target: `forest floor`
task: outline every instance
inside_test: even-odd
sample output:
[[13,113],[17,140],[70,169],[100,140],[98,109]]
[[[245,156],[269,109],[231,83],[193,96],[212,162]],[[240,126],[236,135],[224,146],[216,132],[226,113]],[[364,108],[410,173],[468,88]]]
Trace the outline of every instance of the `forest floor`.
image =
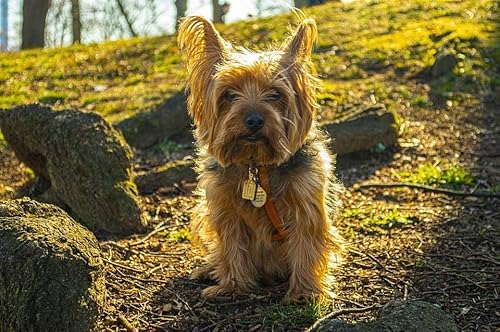
[[[370,58],[340,49],[322,40],[315,59],[325,90],[318,96],[323,106],[317,120],[328,118],[338,109],[378,102],[399,113],[400,136],[396,145],[338,157],[336,174],[345,187],[342,197],[343,207],[335,223],[348,244],[343,263],[333,272],[336,282],[331,285],[334,296],[331,302],[282,306],[280,301],[286,291],[286,285],[268,288],[244,297],[203,300],[199,292],[208,285],[188,279],[191,272],[204,263],[200,251],[190,243],[189,225],[190,211],[198,199],[191,193],[196,184],[186,183],[162,188],[140,199],[149,223],[148,232],[124,238],[107,237],[100,240],[106,263],[107,309],[100,319],[100,330],[125,332],[127,323],[142,331],[169,330],[224,331],[247,330],[302,330],[327,313],[344,309],[359,309],[339,312],[336,318],[354,322],[374,319],[379,308],[393,299],[420,299],[436,304],[452,315],[462,331],[498,331],[500,327],[500,197],[500,153],[498,41],[480,37],[456,36],[447,40],[446,30],[444,35],[431,37],[433,42],[443,39],[438,47],[448,47],[456,55],[457,63],[453,71],[434,78],[426,69],[432,64],[438,45],[415,44],[400,46],[421,55],[434,46],[431,59],[417,58],[413,53],[400,60],[398,50],[384,50]],[[34,173],[18,161],[7,143],[0,139],[0,199],[16,198],[26,192]],[[135,170],[145,170],[166,161],[194,154],[192,148],[166,142],[147,151],[136,151]],[[418,183],[465,193],[482,192],[487,196],[461,195],[425,191],[406,186],[395,188],[364,188],[365,183],[385,184],[394,182]],[[490,1],[479,1],[480,5],[470,9],[483,24],[492,18],[479,17],[481,13],[497,10]],[[364,9],[353,5],[329,8],[338,12],[361,17]],[[473,15],[458,7],[463,17]],[[226,31],[238,30],[238,26],[229,26]],[[322,15],[320,6],[313,15]],[[344,71],[341,78],[337,72],[340,67]],[[376,6],[386,6],[374,1]]]

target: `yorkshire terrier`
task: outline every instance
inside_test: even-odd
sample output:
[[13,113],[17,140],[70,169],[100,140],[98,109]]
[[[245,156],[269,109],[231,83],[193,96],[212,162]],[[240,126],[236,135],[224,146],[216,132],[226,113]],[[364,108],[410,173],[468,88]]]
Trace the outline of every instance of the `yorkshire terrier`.
[[192,238],[201,243],[207,254],[207,264],[193,273],[192,277],[198,279],[214,279],[218,284],[204,288],[201,295],[207,298],[225,295],[241,295],[257,289],[259,285],[288,280],[289,286],[284,301],[288,303],[321,297],[327,293],[327,279],[330,263],[338,260],[343,243],[331,223],[339,204],[337,180],[333,177],[334,159],[327,147],[327,139],[316,127],[314,119],[317,108],[316,95],[317,80],[313,75],[311,54],[317,33],[315,21],[301,17],[300,25],[281,49],[257,52],[233,46],[221,37],[213,25],[203,17],[193,16],[182,20],[179,29],[178,42],[187,62],[188,80],[188,108],[195,125],[195,136],[199,149],[198,167],[199,179],[198,189],[203,198],[192,215]]

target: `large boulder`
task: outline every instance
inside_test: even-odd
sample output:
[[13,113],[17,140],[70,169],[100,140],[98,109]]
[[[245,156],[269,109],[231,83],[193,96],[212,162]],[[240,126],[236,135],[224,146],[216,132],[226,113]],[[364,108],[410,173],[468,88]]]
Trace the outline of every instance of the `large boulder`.
[[153,110],[148,112],[141,112],[114,125],[121,130],[127,141],[133,147],[142,149],[149,147],[162,141],[173,137],[191,135],[190,131],[191,123],[187,112],[186,97],[184,91],[179,91],[174,95],[163,103],[158,106]]
[[373,321],[351,324],[335,319],[324,319],[316,323],[309,331],[328,332],[326,331],[345,332],[404,332],[408,331],[449,332],[459,332],[458,328],[452,317],[436,306],[427,302],[421,301],[405,301],[396,300],[386,305],[380,310],[378,319]]
[[104,267],[97,240],[91,232],[76,222],[61,209],[52,205],[40,203],[27,199],[0,202],[0,331],[90,331],[94,329],[97,318],[101,311],[105,298]]
[[81,112],[77,110],[54,111],[48,107],[37,105],[27,105],[0,112],[0,127],[6,139],[18,157],[40,177],[44,179],[50,189],[40,197],[64,208],[78,221],[94,231],[105,231],[115,233],[128,233],[142,230],[144,225],[137,199],[137,190],[132,178],[132,153],[120,133],[115,130],[98,114]]

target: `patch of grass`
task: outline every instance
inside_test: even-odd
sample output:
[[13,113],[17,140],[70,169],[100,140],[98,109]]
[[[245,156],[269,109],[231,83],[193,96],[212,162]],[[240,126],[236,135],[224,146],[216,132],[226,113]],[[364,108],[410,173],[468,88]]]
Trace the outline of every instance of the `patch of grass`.
[[423,108],[427,108],[432,106],[432,102],[429,100],[428,96],[421,95],[414,97],[410,102],[412,106],[417,107]]
[[2,132],[0,130],[0,150],[1,150],[5,149],[8,145],[8,144],[4,137]]
[[268,326],[284,326],[288,329],[298,328],[298,327],[311,325],[324,314],[329,307],[325,304],[314,301],[309,301],[302,305],[289,305],[279,306],[267,314],[264,323]]
[[181,151],[184,147],[184,145],[180,144],[177,143],[167,138],[168,139],[165,139],[161,142],[156,145],[156,149],[165,154],[175,153]]
[[180,243],[185,242],[187,242],[191,240],[191,236],[190,232],[188,228],[180,228],[180,229],[169,233],[168,238],[171,240],[173,240]]
[[452,165],[444,166],[434,165],[430,163],[426,163],[412,172],[402,172],[396,173],[398,180],[413,183],[428,185],[447,186],[456,188],[465,185],[472,185],[474,182],[474,178],[468,170],[458,165]]
[[400,211],[396,208],[392,208],[394,209],[388,210],[383,214],[377,215],[373,215],[363,220],[363,225],[370,227],[378,227],[384,229],[389,229],[395,227],[400,227],[409,224],[413,223],[413,220],[411,219],[405,214]]
[[[406,225],[412,224],[415,220],[413,218],[402,212],[396,207],[389,209],[378,209],[371,205],[361,208],[345,208],[342,213],[343,218],[353,219],[354,223],[348,223],[355,228],[360,227],[360,228],[371,232],[384,233],[393,228],[403,227]],[[350,231],[353,238],[357,231],[351,227]]]
[[38,100],[40,103],[45,104],[50,104],[52,105],[58,103],[63,103],[67,97],[66,93],[51,91],[46,91]]
[[492,193],[496,193],[500,192],[500,183],[496,183],[498,184],[495,184],[488,188],[487,191]]

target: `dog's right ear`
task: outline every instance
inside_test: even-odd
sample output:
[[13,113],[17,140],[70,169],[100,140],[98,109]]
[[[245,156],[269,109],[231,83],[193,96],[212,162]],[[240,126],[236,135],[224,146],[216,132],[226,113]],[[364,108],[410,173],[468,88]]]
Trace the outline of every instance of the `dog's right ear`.
[[195,122],[195,124],[199,124],[203,105],[206,101],[204,96],[198,95],[207,89],[210,85],[217,64],[227,58],[231,45],[222,38],[211,22],[200,16],[191,16],[184,19],[180,22],[178,33],[178,43],[182,52],[185,56],[189,78],[189,91],[190,89],[189,111]]
[[211,22],[200,16],[191,16],[183,19],[180,23],[178,33],[178,43],[187,60],[188,71],[191,73],[198,66],[213,66],[227,56],[229,45],[220,35]]

